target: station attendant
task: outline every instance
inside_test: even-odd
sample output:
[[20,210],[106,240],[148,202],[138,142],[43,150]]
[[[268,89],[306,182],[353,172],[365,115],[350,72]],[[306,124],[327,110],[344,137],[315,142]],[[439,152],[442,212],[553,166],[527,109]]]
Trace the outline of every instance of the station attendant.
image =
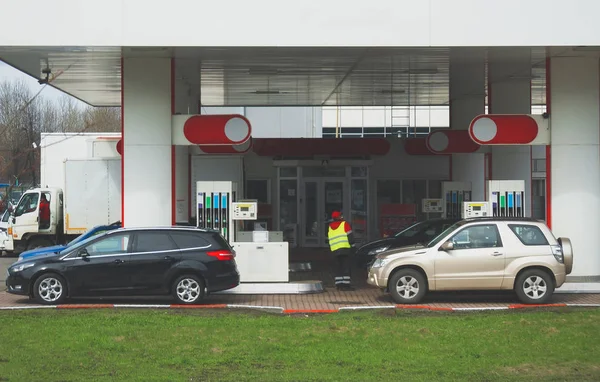
[[334,211],[332,214],[333,221],[329,224],[328,235],[328,240],[330,249],[336,260],[337,264],[337,270],[335,278],[335,284],[337,289],[346,291],[354,289],[351,286],[351,280],[350,257],[353,252],[353,248],[355,244],[350,224],[344,220],[340,211]]
[[41,229],[48,229],[50,226],[50,206],[45,194],[42,194],[41,197],[39,208],[39,212],[40,226]]

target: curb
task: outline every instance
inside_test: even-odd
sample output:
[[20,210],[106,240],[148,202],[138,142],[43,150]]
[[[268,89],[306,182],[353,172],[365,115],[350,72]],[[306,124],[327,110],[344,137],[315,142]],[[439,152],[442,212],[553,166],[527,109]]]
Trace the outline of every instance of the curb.
[[600,304],[579,304],[559,303],[557,304],[534,304],[530,305],[522,304],[513,304],[501,307],[434,307],[426,305],[394,305],[372,306],[352,306],[342,307],[335,309],[286,309],[282,307],[272,306],[263,306],[232,304],[183,305],[173,304],[156,305],[150,304],[75,304],[49,305],[30,305],[20,306],[0,307],[0,311],[7,310],[56,309],[166,309],[229,309],[270,311],[277,313],[286,315],[303,314],[325,314],[338,313],[351,311],[393,309],[440,311],[448,312],[481,311],[491,311],[517,309],[526,309],[560,307],[583,307],[600,308]]

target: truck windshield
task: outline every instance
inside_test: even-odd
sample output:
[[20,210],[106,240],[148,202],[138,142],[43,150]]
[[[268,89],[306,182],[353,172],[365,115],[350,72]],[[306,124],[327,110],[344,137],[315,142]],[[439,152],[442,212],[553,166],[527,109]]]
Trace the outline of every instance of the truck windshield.
[[15,211],[15,216],[19,216],[25,213],[33,212],[37,209],[39,201],[39,193],[35,192],[36,193],[28,193],[23,195]]

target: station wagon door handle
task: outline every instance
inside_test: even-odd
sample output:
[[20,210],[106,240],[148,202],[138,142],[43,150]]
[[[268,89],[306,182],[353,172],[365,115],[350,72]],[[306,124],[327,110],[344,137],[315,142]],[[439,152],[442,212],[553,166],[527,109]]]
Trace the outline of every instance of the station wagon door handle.
[[491,256],[500,256],[503,254],[499,252],[495,252],[491,254],[493,255]]
[[170,256],[166,256],[165,255],[164,260],[169,261],[173,260],[174,259]]
[[113,261],[115,262],[113,263],[120,264],[124,263],[124,261],[120,259],[117,259]]

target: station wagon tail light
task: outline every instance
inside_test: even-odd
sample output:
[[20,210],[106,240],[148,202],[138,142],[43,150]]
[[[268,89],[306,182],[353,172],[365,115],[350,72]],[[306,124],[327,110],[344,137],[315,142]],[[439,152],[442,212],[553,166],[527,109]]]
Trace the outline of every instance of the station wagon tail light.
[[208,251],[207,254],[208,256],[215,257],[219,260],[222,261],[229,261],[234,260],[235,254],[228,250],[218,250],[216,251]]
[[557,261],[562,264],[563,262],[564,264],[564,257],[562,249],[560,245],[553,245],[552,247],[551,245],[552,252]]

